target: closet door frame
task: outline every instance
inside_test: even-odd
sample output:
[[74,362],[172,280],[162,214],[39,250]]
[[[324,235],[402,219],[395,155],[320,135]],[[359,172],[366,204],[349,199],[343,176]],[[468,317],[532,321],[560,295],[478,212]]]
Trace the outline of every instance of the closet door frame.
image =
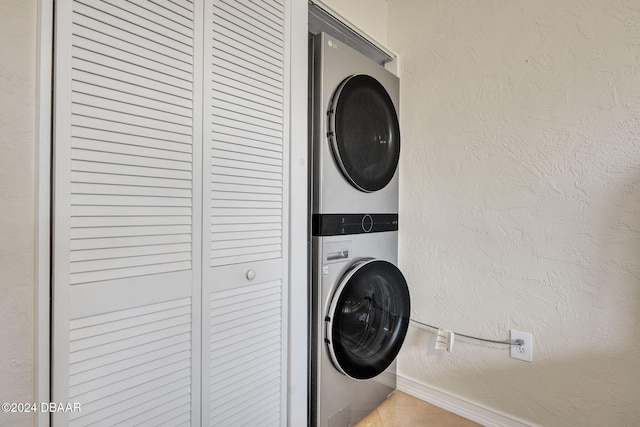
[[286,146],[285,157],[288,161],[287,176],[284,183],[288,193],[288,208],[285,214],[288,218],[288,228],[285,232],[288,239],[285,258],[289,262],[284,274],[288,276],[288,306],[286,307],[288,319],[288,330],[285,336],[288,341],[287,386],[287,425],[292,426],[306,425],[308,421],[307,347],[308,333],[308,288],[309,278],[307,234],[308,236],[308,131],[307,127],[308,89],[308,51],[308,0],[290,0],[286,11],[288,23],[285,34],[287,41],[285,55],[288,60],[285,71],[288,85],[287,107],[285,121],[285,130],[289,142]]
[[[35,316],[34,381],[35,385],[34,398],[35,402],[50,402],[51,389],[50,372],[51,357],[50,353],[51,309],[50,303],[51,299],[51,201],[52,181],[51,176],[52,140],[53,42],[54,0],[38,0],[37,45],[36,116],[35,128],[36,134],[35,167],[36,175],[35,228]],[[51,425],[49,414],[38,412],[35,417],[36,425],[43,427]]]

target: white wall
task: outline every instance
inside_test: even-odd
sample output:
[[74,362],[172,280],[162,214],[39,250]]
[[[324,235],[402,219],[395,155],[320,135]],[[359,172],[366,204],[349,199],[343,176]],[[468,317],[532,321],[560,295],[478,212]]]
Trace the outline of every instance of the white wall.
[[489,407],[544,426],[640,426],[640,116],[640,2],[624,0],[457,0],[388,0],[388,43],[400,57],[402,153],[401,157],[400,264],[410,283],[414,318],[460,332],[505,340],[511,328],[534,333],[534,364],[512,360],[505,346],[477,343],[459,337],[451,355],[433,350],[433,334],[412,329],[399,360],[400,374]]
[[387,0],[319,0],[328,6],[337,13],[377,42],[387,45]]
[[[0,363],[0,402],[31,402],[34,398],[34,225],[35,132],[36,26],[36,1],[2,0],[0,4],[0,239]],[[31,425],[34,419],[33,415],[0,413],[0,426],[14,426]]]

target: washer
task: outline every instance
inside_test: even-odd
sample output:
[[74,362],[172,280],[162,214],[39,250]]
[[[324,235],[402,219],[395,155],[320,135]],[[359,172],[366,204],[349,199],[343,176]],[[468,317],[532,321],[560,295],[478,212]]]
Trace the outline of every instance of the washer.
[[397,230],[349,235],[313,236],[313,293],[311,309],[310,425],[324,427],[346,427],[352,425],[373,410],[396,389],[396,358],[407,332],[410,313],[409,293],[405,279],[397,267]]
[[312,207],[314,214],[379,213],[398,213],[398,179],[397,168],[400,152],[400,133],[397,113],[399,106],[399,79],[380,65],[330,36],[320,33],[313,38],[312,47],[311,105],[313,178]]

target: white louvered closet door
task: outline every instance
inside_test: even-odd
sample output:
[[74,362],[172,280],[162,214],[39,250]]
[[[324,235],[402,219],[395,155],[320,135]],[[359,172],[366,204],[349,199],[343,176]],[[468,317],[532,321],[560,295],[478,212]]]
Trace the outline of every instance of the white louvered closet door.
[[202,25],[195,17],[202,16],[201,3],[183,0],[57,0],[56,5],[55,125],[54,134],[54,213],[52,402],[81,402],[81,413],[54,414],[54,425],[200,425],[201,285],[202,97]]
[[285,0],[214,0],[205,2],[204,176],[204,204],[203,285],[203,422],[216,426],[271,426],[286,425],[286,355],[285,282],[283,277],[286,193],[284,183],[286,97],[285,92]]

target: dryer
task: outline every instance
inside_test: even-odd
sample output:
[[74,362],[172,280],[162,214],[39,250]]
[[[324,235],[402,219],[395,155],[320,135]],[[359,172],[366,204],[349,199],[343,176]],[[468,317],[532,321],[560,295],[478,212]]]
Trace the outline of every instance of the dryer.
[[344,44],[322,32],[313,38],[311,107],[313,176],[312,207],[314,214],[338,213],[398,213],[398,177],[397,168],[400,152],[400,132],[397,112],[399,107],[399,79],[383,67]]

